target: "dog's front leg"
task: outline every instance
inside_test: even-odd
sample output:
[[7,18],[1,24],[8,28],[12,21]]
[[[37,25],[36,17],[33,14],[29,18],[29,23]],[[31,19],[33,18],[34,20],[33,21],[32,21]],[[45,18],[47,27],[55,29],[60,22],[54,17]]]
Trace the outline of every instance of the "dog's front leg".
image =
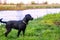
[[20,33],[21,31],[21,30],[19,30],[17,36],[18,38]]
[[25,33],[25,30],[23,30],[23,37]]

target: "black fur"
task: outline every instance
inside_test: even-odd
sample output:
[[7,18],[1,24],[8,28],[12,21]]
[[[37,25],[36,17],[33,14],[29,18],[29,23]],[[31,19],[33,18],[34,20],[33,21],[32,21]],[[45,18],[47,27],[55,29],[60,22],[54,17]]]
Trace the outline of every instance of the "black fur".
[[0,20],[1,23],[5,23],[6,25],[6,30],[5,34],[6,38],[7,36],[12,29],[13,28],[18,30],[18,32],[17,36],[18,38],[21,31],[23,32],[23,36],[24,35],[26,27],[27,23],[28,25],[29,20],[33,20],[33,19],[30,14],[29,14],[25,15],[26,16],[22,19],[24,20],[14,21],[10,21],[6,22],[2,21],[2,17]]

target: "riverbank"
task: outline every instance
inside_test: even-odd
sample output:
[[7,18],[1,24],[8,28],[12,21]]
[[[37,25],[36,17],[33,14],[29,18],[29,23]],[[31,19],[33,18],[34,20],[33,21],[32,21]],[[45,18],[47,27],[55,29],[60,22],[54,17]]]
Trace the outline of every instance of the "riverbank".
[[30,5],[26,4],[28,5],[0,5],[0,10],[20,10],[31,9],[36,9],[47,8],[60,8],[60,4],[47,4],[35,5]]
[[5,25],[0,25],[0,39],[3,40],[60,40],[60,26],[58,25],[60,22],[60,13],[55,13],[57,14],[49,14],[43,17],[44,18],[39,18],[29,22],[29,24],[28,24],[26,29],[25,36],[23,37],[21,32],[20,37],[17,38],[16,36],[17,34],[17,30],[15,30],[13,29],[8,36],[9,37],[5,37],[4,34],[5,30],[6,32]]

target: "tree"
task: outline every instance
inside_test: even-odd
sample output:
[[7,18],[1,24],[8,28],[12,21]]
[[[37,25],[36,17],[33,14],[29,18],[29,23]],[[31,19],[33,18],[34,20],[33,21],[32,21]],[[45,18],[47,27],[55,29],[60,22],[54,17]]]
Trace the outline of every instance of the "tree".
[[31,4],[36,4],[35,1],[32,1]]
[[25,4],[22,2],[21,2],[16,5],[19,7],[20,7]]
[[24,5],[24,3],[22,2],[18,3],[21,5]]
[[44,1],[44,4],[48,4],[47,0],[45,3]]
[[6,4],[6,0],[4,0],[4,4]]
[[12,5],[14,5],[14,3],[9,3]]

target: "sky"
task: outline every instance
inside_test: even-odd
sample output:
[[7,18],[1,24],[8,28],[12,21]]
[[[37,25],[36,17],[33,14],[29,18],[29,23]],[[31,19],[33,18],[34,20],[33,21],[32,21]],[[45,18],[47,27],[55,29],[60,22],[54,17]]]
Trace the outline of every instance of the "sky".
[[16,3],[14,4],[22,2],[26,4],[31,3],[31,1],[35,1],[37,3],[42,3],[47,1],[49,4],[54,3],[59,3],[60,5],[60,0],[1,0],[3,4],[3,1],[6,1],[8,3]]

